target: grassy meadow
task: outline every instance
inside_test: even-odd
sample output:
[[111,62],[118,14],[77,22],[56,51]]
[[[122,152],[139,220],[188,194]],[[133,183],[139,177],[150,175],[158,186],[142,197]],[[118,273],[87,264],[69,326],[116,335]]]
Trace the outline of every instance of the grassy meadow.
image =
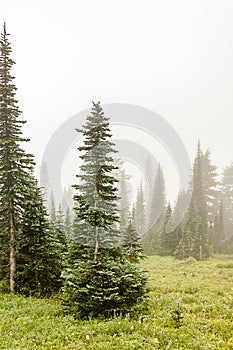
[[84,321],[76,320],[70,315],[64,315],[59,299],[42,300],[8,295],[2,291],[0,295],[0,349],[13,350],[67,349],[84,350],[100,350],[122,349],[126,350],[137,349],[147,350],[158,349],[179,349],[196,350],[233,349],[233,256],[218,256],[205,262],[198,262],[193,259],[185,261],[178,261],[171,258],[165,258],[154,256],[146,259],[142,262],[142,266],[149,278],[150,293],[147,303],[138,307],[133,314],[115,318],[111,320],[94,320]]

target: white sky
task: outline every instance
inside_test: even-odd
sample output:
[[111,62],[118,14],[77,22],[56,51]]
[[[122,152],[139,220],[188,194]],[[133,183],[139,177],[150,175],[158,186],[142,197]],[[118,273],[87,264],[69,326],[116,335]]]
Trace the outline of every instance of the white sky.
[[233,0],[92,0],[36,0],[10,0],[1,2],[0,24],[6,21],[16,63],[14,72],[18,89],[17,97],[24,117],[28,122],[24,129],[25,135],[31,138],[30,148],[39,163],[45,147],[54,131],[66,120],[80,111],[90,107],[92,100],[100,100],[102,104],[116,102],[136,104],[153,110],[167,120],[175,129],[183,141],[192,160],[199,137],[204,149],[211,148],[213,162],[222,168],[233,160]]

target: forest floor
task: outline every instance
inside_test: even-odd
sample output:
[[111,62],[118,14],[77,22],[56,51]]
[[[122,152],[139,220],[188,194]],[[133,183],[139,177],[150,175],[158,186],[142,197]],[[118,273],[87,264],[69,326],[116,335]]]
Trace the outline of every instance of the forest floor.
[[92,320],[86,321],[74,320],[72,316],[64,315],[60,301],[56,299],[42,300],[34,298],[25,298],[21,296],[12,296],[4,293],[0,293],[0,349],[13,350],[67,349],[84,350],[123,350],[140,349],[144,350],[161,349],[177,349],[198,350],[233,349],[233,256],[218,256],[203,262],[198,262],[193,259],[185,261],[178,261],[168,257],[160,257],[154,256],[145,259],[142,263],[142,267],[148,276],[150,290],[147,304],[140,306],[134,314],[109,320]]

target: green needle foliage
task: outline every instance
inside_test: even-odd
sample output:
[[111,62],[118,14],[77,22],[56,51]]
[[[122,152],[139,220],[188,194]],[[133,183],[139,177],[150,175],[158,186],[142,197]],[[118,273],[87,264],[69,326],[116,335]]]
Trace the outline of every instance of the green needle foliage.
[[35,295],[42,297],[51,294],[60,289],[62,280],[61,279],[62,261],[61,257],[64,252],[64,247],[66,247],[63,241],[61,243],[60,239],[59,232],[52,223],[48,221],[41,193],[35,184],[28,189],[28,197],[24,199],[24,213],[18,238],[18,242],[16,252],[16,260],[17,264],[16,277],[16,291],[25,295]]
[[117,312],[127,313],[146,292],[146,278],[129,257],[124,248],[119,246],[119,235],[117,224],[119,220],[117,208],[117,190],[115,186],[117,180],[111,173],[115,169],[113,155],[114,151],[114,144],[110,141],[111,135],[109,127],[109,120],[105,117],[100,103],[93,103],[91,115],[87,117],[87,121],[82,130],[77,130],[85,136],[83,145],[78,150],[83,153],[80,157],[83,161],[81,168],[81,174],[77,176],[79,182],[75,187],[78,193],[74,196],[76,216],[74,227],[73,240],[70,246],[68,260],[68,268],[63,272],[64,284],[64,299],[65,307],[76,317],[84,318],[93,317],[108,317]]
[[4,23],[3,33],[1,34],[0,47],[0,237],[1,241],[0,250],[0,278],[6,280],[9,284],[10,293],[17,291],[29,294],[37,293],[42,294],[49,290],[58,290],[60,272],[58,268],[59,254],[55,244],[56,238],[53,234],[53,230],[49,226],[47,219],[40,192],[33,174],[34,164],[32,154],[27,154],[21,146],[29,139],[23,138],[21,128],[24,121],[19,120],[20,113],[15,95],[16,87],[13,83],[14,78],[11,74],[11,69],[15,62],[10,58],[11,52],[11,48],[6,31],[6,27]]
[[[138,266],[129,261],[128,257],[121,248],[101,249],[97,260],[93,260],[93,255],[90,249],[89,250],[77,245],[75,250],[73,245],[72,258],[69,262],[71,267],[66,270],[63,275],[65,279],[64,293],[65,297],[64,302],[65,309],[76,318],[82,318],[87,319],[91,317],[111,317],[117,314],[126,314],[141,300],[146,291],[146,279],[138,267]],[[74,257],[76,254],[76,260]]]
[[140,259],[144,258],[143,248],[140,242],[139,241],[139,237],[136,229],[134,224],[133,223],[132,218],[129,218],[129,221],[127,226],[124,230],[123,235],[123,245],[128,255],[128,258],[133,262],[138,262],[141,260]]
[[158,167],[156,172],[154,181],[152,194],[150,206],[149,217],[149,227],[153,227],[161,215],[164,209],[165,203],[165,182],[162,168],[161,167],[158,163]]
[[183,259],[192,256],[198,260],[204,260],[210,256],[210,241],[207,228],[208,226],[208,217],[207,204],[205,200],[206,196],[206,189],[204,185],[203,156],[199,142],[198,141],[197,153],[195,159],[193,170],[192,185],[192,195],[188,211],[184,220],[184,226],[182,235],[177,248],[175,252],[175,257]]
[[79,147],[79,151],[83,153],[80,157],[83,161],[80,168],[81,174],[77,175],[79,183],[73,187],[79,192],[74,196],[75,202],[75,210],[80,221],[79,226],[76,231],[77,239],[80,243],[95,247],[95,259],[97,259],[98,251],[98,247],[108,247],[115,242],[115,239],[119,234],[113,225],[119,221],[117,209],[117,189],[115,185],[117,181],[111,172],[116,168],[113,164],[114,161],[113,156],[116,152],[113,146],[115,145],[109,140],[111,136],[108,119],[104,115],[100,103],[94,104],[91,115],[87,117],[87,121],[82,130],[76,130],[85,136],[84,145]]
[[24,122],[18,119],[20,113],[15,96],[16,87],[12,82],[14,78],[10,72],[14,62],[10,57],[11,49],[7,36],[5,24],[1,35],[0,46],[0,184],[0,217],[1,239],[3,243],[1,246],[1,270],[1,278],[7,278],[10,282],[10,291],[13,293],[15,289],[15,277],[16,267],[15,254],[17,235],[20,225],[20,221],[22,217],[23,205],[22,199],[26,194],[28,183],[28,171],[31,171],[33,166],[32,160],[32,156],[24,152],[20,145],[28,140],[22,137],[21,127]]

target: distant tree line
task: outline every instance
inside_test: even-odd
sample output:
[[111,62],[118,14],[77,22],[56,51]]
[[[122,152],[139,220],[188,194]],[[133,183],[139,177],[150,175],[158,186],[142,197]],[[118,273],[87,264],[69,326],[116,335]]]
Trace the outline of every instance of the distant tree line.
[[192,176],[190,180],[190,188],[186,191],[180,192],[172,210],[170,203],[166,203],[165,194],[165,185],[160,166],[155,177],[155,182],[149,219],[149,229],[144,232],[141,242],[147,255],[170,255],[180,259],[184,259],[191,256],[199,260],[203,260],[214,254],[222,254],[233,253],[233,163],[223,169],[221,176],[219,176],[216,166],[212,164],[210,157],[210,151],[202,152],[200,142],[198,142],[197,151],[193,167]]

